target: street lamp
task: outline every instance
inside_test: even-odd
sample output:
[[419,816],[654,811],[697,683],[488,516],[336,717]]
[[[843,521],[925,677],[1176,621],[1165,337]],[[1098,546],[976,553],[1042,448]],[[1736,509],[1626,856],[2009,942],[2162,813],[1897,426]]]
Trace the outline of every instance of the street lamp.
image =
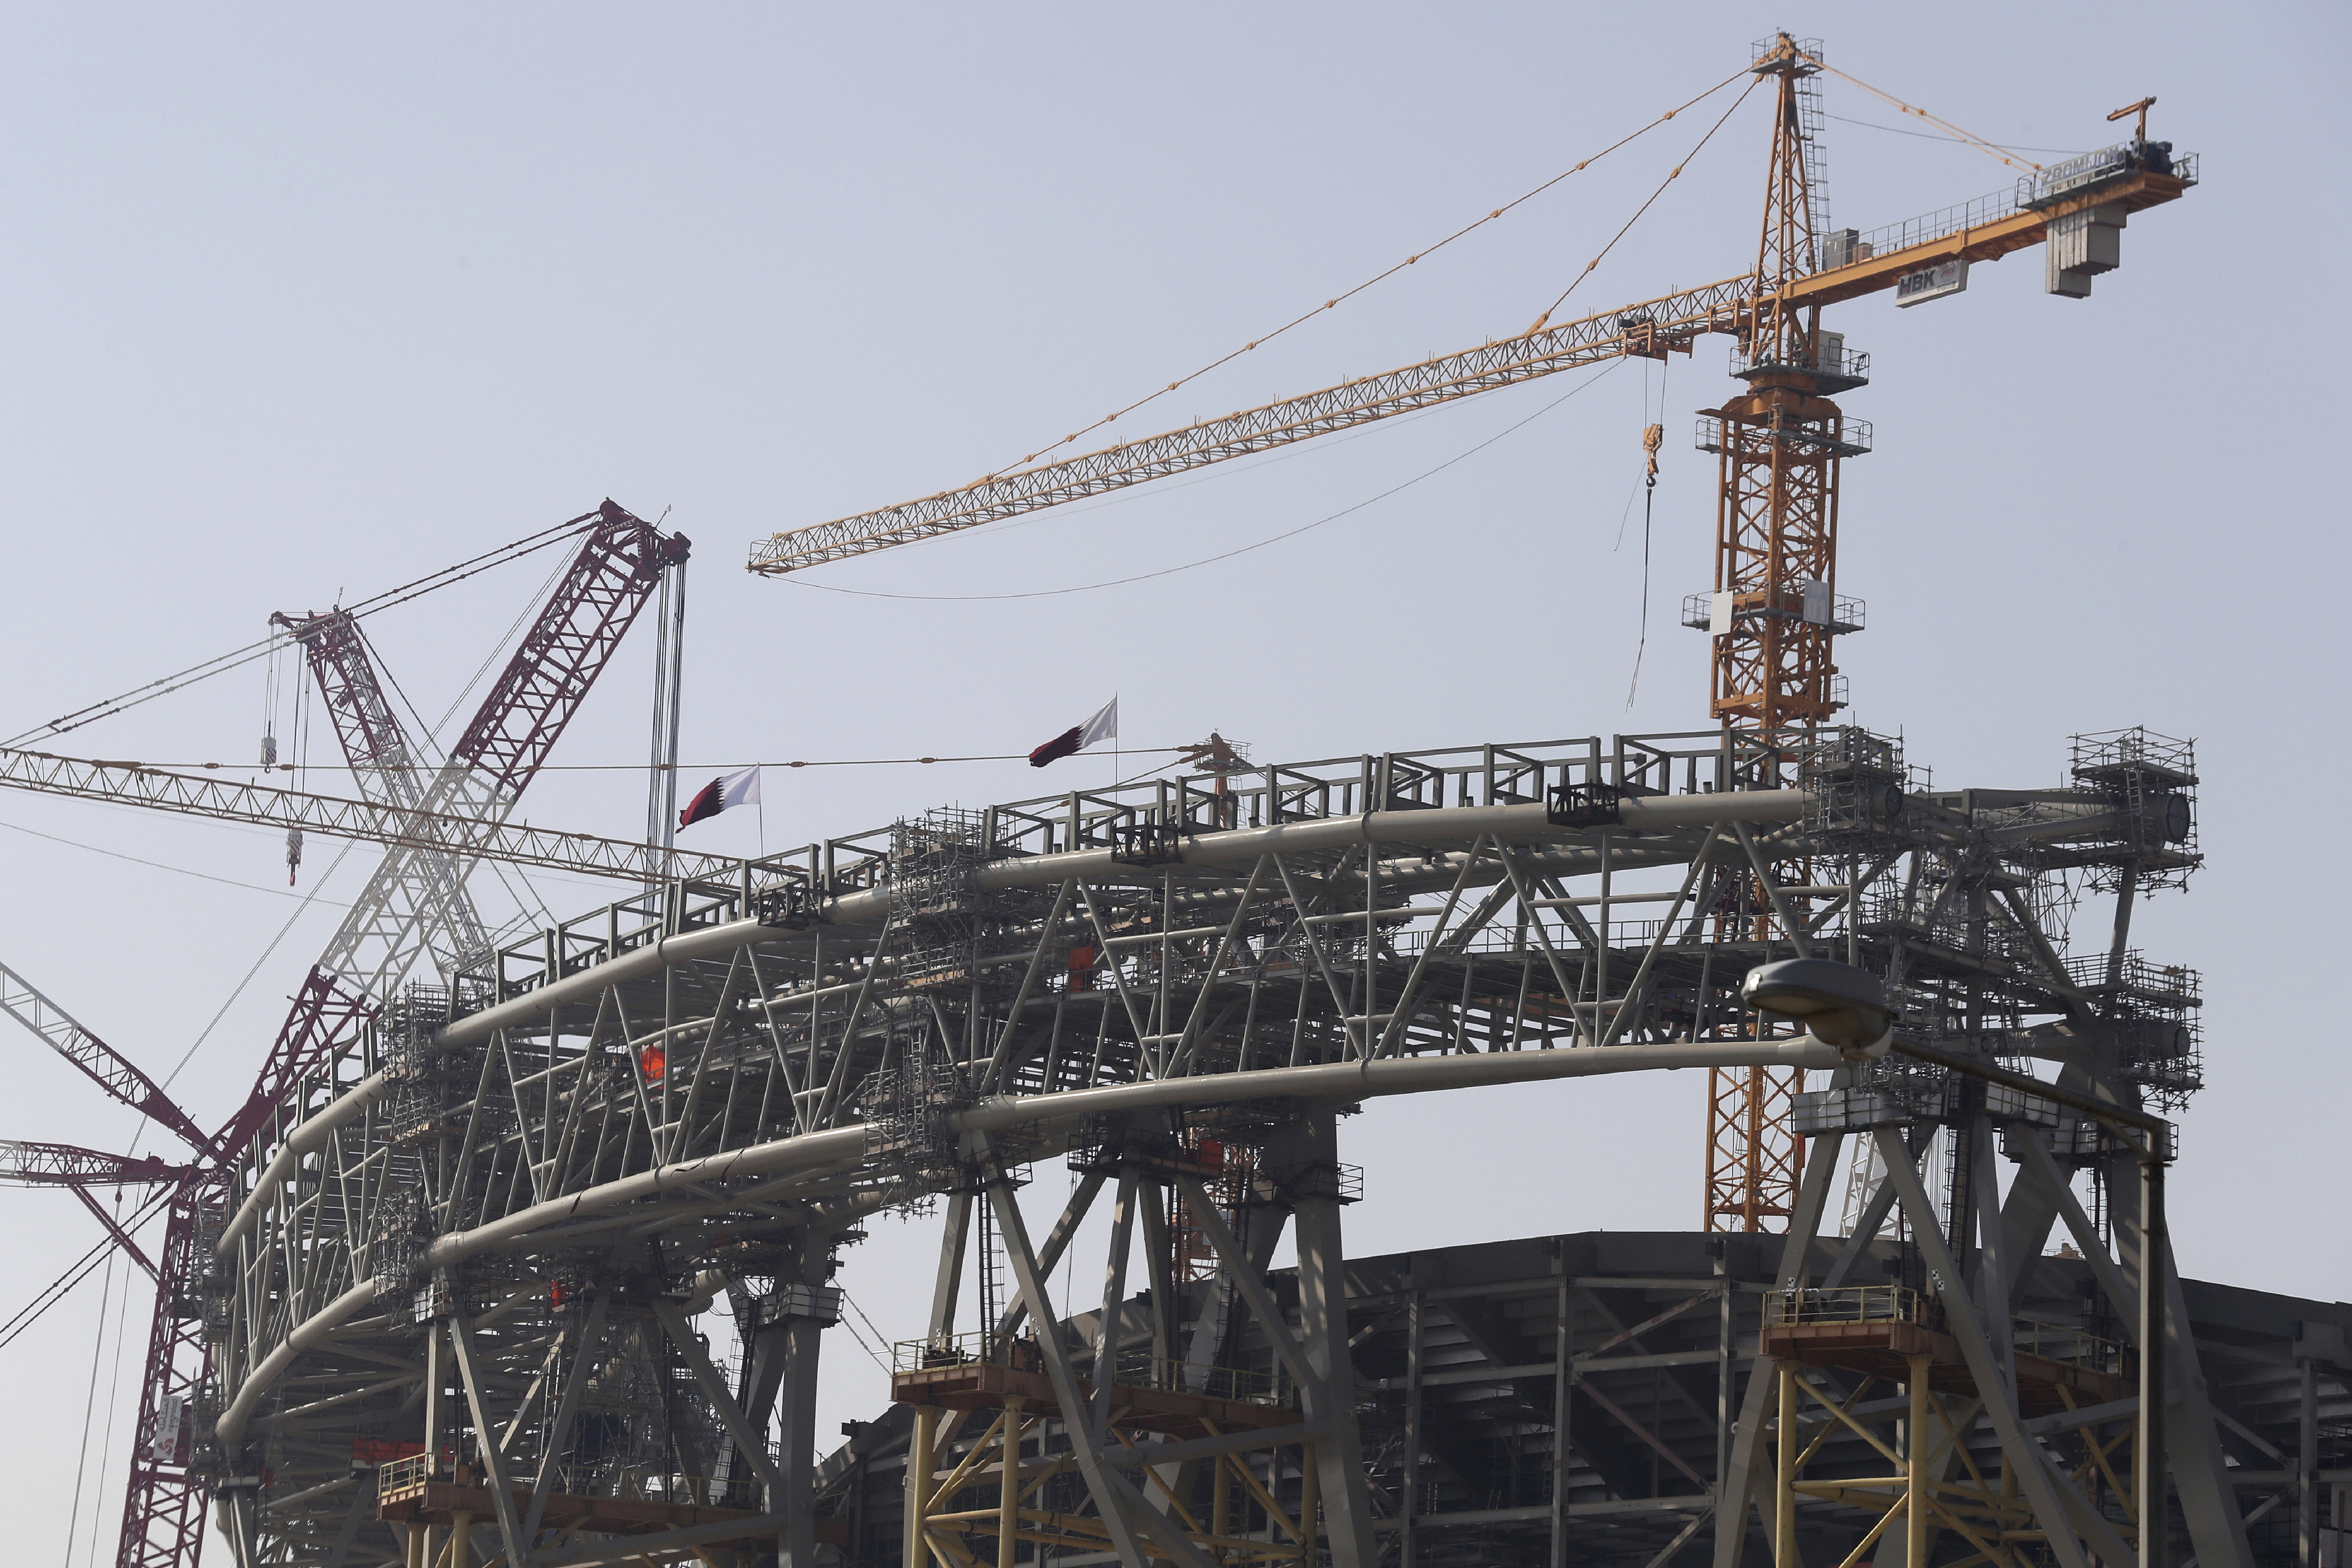
[[1833,1047],[1850,1060],[1872,1059],[1885,1055],[1893,1044],[1893,1027],[1896,1014],[1878,979],[1860,968],[1827,959],[1796,958],[1760,965],[1748,973],[1740,986],[1741,1000],[1749,1008],[1798,1020],[1816,1038]]

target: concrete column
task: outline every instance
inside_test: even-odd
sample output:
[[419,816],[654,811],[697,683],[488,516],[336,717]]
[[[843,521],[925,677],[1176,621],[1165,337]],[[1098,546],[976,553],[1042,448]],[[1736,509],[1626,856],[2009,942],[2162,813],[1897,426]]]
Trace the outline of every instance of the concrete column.
[[814,1568],[816,1548],[814,1535],[813,1487],[818,1460],[815,1429],[822,1333],[828,1320],[812,1317],[789,1318],[780,1330],[784,1338],[784,1363],[778,1392],[780,1496],[771,1500],[770,1511],[782,1514],[787,1521],[779,1537],[779,1568]]
[[1407,1352],[1404,1472],[1400,1520],[1400,1562],[1402,1568],[1416,1568],[1416,1517],[1419,1511],[1419,1479],[1422,1453],[1423,1345],[1423,1293],[1416,1289],[1410,1294],[1407,1309]]
[[2307,1357],[2299,1359],[2300,1390],[2297,1498],[2297,1561],[2300,1568],[2318,1568],[2316,1501],[2318,1458],[2318,1415],[2316,1363]]
[[1355,1415],[1354,1373],[1349,1352],[1345,1262],[1338,1194],[1336,1116],[1330,1110],[1316,1109],[1276,1137],[1268,1148],[1269,1164],[1293,1194],[1303,1347],[1315,1380],[1302,1390],[1307,1420],[1329,1425],[1329,1436],[1316,1445],[1319,1496],[1334,1568],[1377,1568],[1379,1558],[1365,1489],[1360,1435]]
[[[424,1437],[428,1477],[437,1477],[441,1448],[449,1427],[446,1390],[450,1370],[445,1326],[437,1320],[429,1326],[426,1345],[426,1367]],[[422,1563],[433,1561],[438,1531],[427,1524],[419,1532],[413,1528],[411,1552]]]

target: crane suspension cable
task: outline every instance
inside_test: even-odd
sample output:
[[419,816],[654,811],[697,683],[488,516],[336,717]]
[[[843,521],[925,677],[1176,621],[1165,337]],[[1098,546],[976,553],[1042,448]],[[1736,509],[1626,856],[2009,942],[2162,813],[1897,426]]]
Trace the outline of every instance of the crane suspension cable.
[[1263,549],[1340,520],[1413,487],[1512,434],[1599,382],[1624,363],[1622,358],[1611,361],[1601,371],[1525,417],[1451,458],[1367,499],[1288,531],[1213,555],[1167,568],[1113,580],[1053,589],[985,595],[918,595],[849,588],[792,575],[783,579],[803,587],[856,596],[933,602],[1001,601],[1072,595],[1148,581],[1188,571]]
[[[0,1350],[12,1342],[93,1270],[100,1259],[118,1245],[110,1235],[100,1240],[0,1327]],[[152,1194],[121,1227],[126,1234],[132,1234],[171,1198],[169,1188]]]
[[1017,464],[1009,464],[975,482],[986,484],[1010,469],[1033,464],[1040,457],[1077,441],[1082,437],[1146,405],[1297,327],[1493,221],[1585,168],[1717,93],[1745,72],[1734,72],[1709,89],[1521,195],[1370,278],[1181,377],[1022,458]]
[[[1933,140],[1951,145],[1967,146],[1971,144],[1957,141],[1948,134],[1887,126],[1873,121],[1833,114],[1826,114],[1825,118],[1845,124],[1921,139]],[[2078,148],[2067,149],[1987,143],[2010,153],[2027,152],[2040,152],[2064,157],[2082,156],[2087,150]]]
[[[139,857],[26,827],[17,823],[0,821],[0,828],[25,834],[66,847],[69,847],[149,868],[166,870],[217,883],[281,897],[312,900],[316,895],[305,895],[282,889],[239,880]],[[316,900],[335,908],[348,908],[349,904],[331,900]]]
[[[65,732],[267,657],[279,639],[274,635],[110,698],[93,702],[0,742],[9,747]],[[588,531],[596,521],[594,514],[554,526],[345,607],[354,619],[395,606]]]
[[2038,172],[2044,166],[2030,160],[2014,159],[2008,155],[2008,151],[1834,67],[1831,67],[1818,58],[1800,50],[1800,56],[1814,66],[1870,94],[1903,112],[1937,127],[1952,138],[1972,146],[2011,167],[2025,166]]
[[1648,198],[1528,330],[1529,334],[1543,330],[1550,316],[1597,267],[1642,217],[1740,106],[1758,83],[1752,79],[1749,84],[1680,163],[1676,164]]

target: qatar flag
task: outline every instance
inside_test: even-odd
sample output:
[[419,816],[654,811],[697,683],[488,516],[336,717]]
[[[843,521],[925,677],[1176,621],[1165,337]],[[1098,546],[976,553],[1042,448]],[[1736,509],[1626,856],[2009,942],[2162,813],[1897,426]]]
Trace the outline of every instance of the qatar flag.
[[761,802],[761,768],[754,766],[714,778],[694,795],[680,814],[679,825],[682,828],[730,808]]
[[1102,740],[1118,738],[1118,700],[1116,695],[1111,701],[1081,724],[1073,727],[1034,749],[1028,759],[1032,766],[1041,768],[1060,758],[1073,754]]

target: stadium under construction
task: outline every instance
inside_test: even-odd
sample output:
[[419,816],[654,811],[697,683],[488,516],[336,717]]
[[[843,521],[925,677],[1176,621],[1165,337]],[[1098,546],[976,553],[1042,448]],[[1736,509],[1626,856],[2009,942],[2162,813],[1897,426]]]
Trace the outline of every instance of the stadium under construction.
[[[1714,584],[1685,614],[1710,649],[1706,726],[1684,732],[1484,742],[1273,763],[1214,734],[1150,777],[897,820],[748,861],[679,848],[677,755],[686,542],[611,502],[503,552],[578,545],[467,730],[437,763],[400,725],[361,622],[438,579],[326,613],[276,616],[270,647],[309,676],[356,782],[347,798],[23,748],[146,698],[70,715],[0,748],[0,786],[254,825],[384,847],[231,1121],[209,1130],[29,980],[0,967],[0,1006],[187,1147],[180,1162],[10,1143],[5,1180],[144,1194],[115,1240],[163,1227],[119,1565],[193,1568],[208,1542],[241,1567],[518,1568],[599,1563],[795,1568],[1621,1565],[1626,1568],[2344,1568],[2352,1507],[2352,1308],[2178,1277],[2164,1215],[2177,1117],[2204,1080],[2202,994],[2189,955],[2142,952],[2133,910],[2200,868],[2195,747],[2139,728],[2053,738],[2051,781],[1937,782],[1895,739],[1847,723],[1836,647],[1865,617],[1837,588],[1838,471],[1874,440],[1832,401],[1871,379],[1822,308],[1879,291],[1913,305],[1962,292],[1969,267],[2042,245],[2048,293],[2078,300],[2119,263],[2125,220],[2192,190],[2196,160],[2147,137],[2146,100],[2130,139],[1966,205],[1870,233],[1831,227],[1821,195],[1821,45],[1776,35],[1735,78],[1772,105],[1771,176],[1750,271],[1128,445],[1024,466],[919,501],[760,541],[752,571],[795,572],[1559,372],[1730,337],[1737,390],[1697,427],[1719,470]],[[1570,1232],[1367,1258],[1346,1249],[1349,1208],[1383,1201],[1349,1160],[1348,1116],[1372,1100],[1527,1084],[1572,1126],[1586,1077],[1687,1069],[1708,1079],[1704,1190],[1691,1232]],[[645,840],[527,826],[515,806],[642,610],[652,609],[659,673]],[[892,1403],[821,1436],[817,1391],[869,1221],[887,1215],[938,1247],[929,1299],[887,1300]],[[474,909],[467,878],[499,863],[613,878],[617,900],[537,930],[497,929]],[[1017,1195],[1045,1166],[1067,1167],[1066,1203]],[[1531,1170],[1511,1200],[1541,1229],[1544,1178]]]

